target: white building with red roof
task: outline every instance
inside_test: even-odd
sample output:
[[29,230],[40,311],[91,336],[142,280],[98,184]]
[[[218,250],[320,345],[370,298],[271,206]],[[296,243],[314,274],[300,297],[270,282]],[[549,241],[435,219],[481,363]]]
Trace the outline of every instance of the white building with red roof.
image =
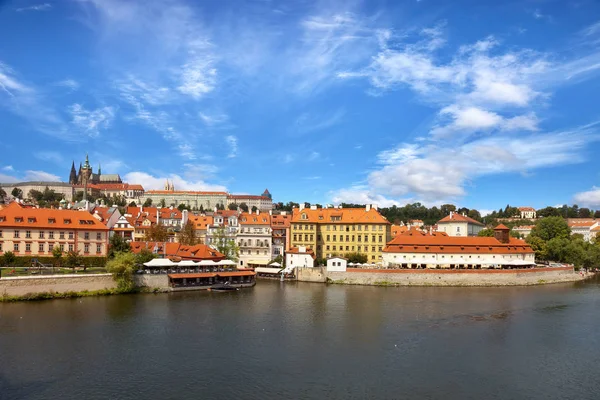
[[519,207],[518,210],[519,210],[521,219],[536,219],[536,211],[534,208],[530,207]]
[[450,236],[461,237],[477,236],[479,232],[485,228],[484,224],[469,217],[463,214],[454,212],[450,212],[450,214],[442,219],[437,223],[438,226],[437,231],[446,233]]

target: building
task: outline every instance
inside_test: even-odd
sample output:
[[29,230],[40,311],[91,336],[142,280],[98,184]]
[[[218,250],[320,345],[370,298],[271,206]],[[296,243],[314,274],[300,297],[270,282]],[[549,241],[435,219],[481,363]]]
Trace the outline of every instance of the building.
[[326,264],[327,271],[340,272],[345,272],[347,268],[347,259],[342,257],[332,257],[327,259]]
[[406,232],[408,229],[409,228],[402,223],[399,225],[394,225],[396,224],[391,225],[391,237],[394,237],[398,235],[399,234]]
[[536,226],[534,225],[525,225],[523,226],[517,226],[513,228],[513,231],[519,233],[523,238],[528,237],[531,233],[532,229]]
[[237,234],[236,241],[239,247],[239,266],[244,268],[248,267],[265,266],[269,263],[272,258],[272,240],[271,215],[267,212],[256,211],[255,213],[241,213],[238,218],[240,228]]
[[484,224],[469,217],[463,214],[454,212],[450,212],[450,214],[437,222],[437,230],[441,232],[445,232],[450,236],[462,237],[473,236],[477,236],[479,232],[485,228]]
[[29,193],[33,190],[43,192],[47,189],[54,191],[57,195],[62,195],[65,200],[69,202],[73,201],[74,191],[72,185],[62,182],[34,181],[28,181],[30,182],[6,183],[1,183],[0,186],[6,193],[6,195],[12,197],[12,193],[15,188],[19,189],[22,193],[22,198],[29,198]]
[[383,252],[383,265],[389,268],[464,268],[469,269],[530,266],[535,264],[534,252],[525,241],[510,237],[510,230],[505,225],[500,225],[494,229],[494,237],[479,237],[449,236],[439,233],[435,235],[426,234],[398,235],[387,244]]
[[567,222],[571,230],[571,234],[578,234],[582,235],[585,241],[590,242],[595,236],[596,231],[592,231],[599,226],[600,222],[592,219],[568,219]]
[[286,253],[286,268],[308,267],[310,268],[314,267],[316,256],[313,250],[305,246],[291,247]]
[[109,228],[110,232],[121,216],[118,207],[114,207],[96,206],[90,211],[93,216]]
[[83,166],[80,162],[79,170],[76,172],[74,160],[73,161],[69,177],[69,183],[72,185],[79,185],[83,186],[91,184],[118,184],[123,183],[119,175],[117,174],[102,174],[100,164],[98,167],[98,172],[94,173],[89,161],[87,154]]
[[214,223],[214,219],[213,216],[202,214],[200,215],[189,215],[189,221],[193,224],[194,228],[194,234],[196,238],[200,244],[206,244],[206,236],[208,231],[208,227]]
[[303,246],[314,250],[317,258],[328,258],[336,255],[343,256],[355,252],[366,255],[369,262],[373,263],[381,261],[383,248],[391,236],[391,224],[378,212],[376,207],[368,205],[364,208],[318,208],[314,206],[306,209],[302,206],[293,210],[291,225],[291,247]]
[[119,235],[126,240],[130,242],[134,240],[135,229],[130,219],[124,215],[120,215],[119,219],[117,221],[111,230],[111,236],[116,234]]
[[125,217],[129,216],[128,221],[134,228],[134,241],[144,241],[148,229],[152,226],[159,223],[166,227],[169,235],[168,242],[176,242],[178,239],[177,235],[188,219],[188,214],[187,210],[180,211],[179,209],[172,207],[156,208],[158,207],[141,207],[128,206]]
[[109,228],[88,212],[82,211],[37,208],[33,207],[24,207],[15,202],[13,202],[0,211],[0,254],[10,251],[19,256],[52,257],[52,251],[54,247],[59,247],[63,252],[76,251],[83,257],[100,256],[107,256]]
[[199,244],[191,246],[183,245],[179,243],[159,242],[132,242],[131,245],[132,252],[137,254],[144,250],[148,250],[162,258],[174,258],[180,260],[189,260],[196,261],[207,260],[220,261],[225,259],[225,256],[221,253],[203,244]]
[[523,219],[536,219],[536,211],[534,208],[530,207],[519,207],[518,209],[520,213],[520,218]]
[[272,258],[275,258],[279,256],[283,256],[290,247],[290,239],[291,215],[284,211],[279,214],[271,214],[272,243]]
[[224,241],[236,241],[238,230],[239,232],[240,227],[238,219],[238,210],[221,210],[213,214],[213,223],[208,225],[207,224],[206,244],[214,248]]
[[240,205],[243,203],[247,205],[249,212],[255,208],[260,211],[271,211],[273,207],[271,195],[267,190],[268,196],[263,195],[259,196],[253,195],[239,195],[227,194],[227,207],[231,204]]
[[163,202],[167,206],[179,206],[181,203],[193,210],[212,210],[217,207],[221,208],[225,208],[227,201],[227,192],[221,192],[186,191],[176,191],[170,183],[168,186],[174,190],[153,190],[145,191],[144,195],[140,197],[139,202],[143,204],[149,199],[153,205],[160,206]]

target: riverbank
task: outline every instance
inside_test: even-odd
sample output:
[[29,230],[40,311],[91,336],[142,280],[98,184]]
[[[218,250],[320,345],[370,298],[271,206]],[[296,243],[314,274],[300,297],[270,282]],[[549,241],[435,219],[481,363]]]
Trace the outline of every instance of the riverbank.
[[365,269],[349,269],[344,272],[338,272],[326,271],[326,268],[298,268],[298,281],[337,284],[384,286],[455,286],[459,287],[470,286],[476,287],[497,286],[524,286],[581,281],[593,276],[593,274],[574,271],[571,267],[557,267],[555,268],[538,268],[511,270],[450,270],[422,269],[418,270],[410,269],[383,269],[379,270]]

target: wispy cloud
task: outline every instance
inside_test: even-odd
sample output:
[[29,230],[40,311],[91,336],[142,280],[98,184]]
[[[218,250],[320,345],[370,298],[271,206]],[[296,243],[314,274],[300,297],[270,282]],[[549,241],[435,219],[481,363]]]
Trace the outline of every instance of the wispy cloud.
[[34,153],[34,157],[35,157],[40,160],[52,162],[58,165],[63,165],[65,164],[63,156],[59,153],[55,151],[39,151]]
[[90,137],[97,137],[102,129],[107,129],[111,124],[115,115],[115,111],[113,107],[106,106],[93,110],[86,110],[81,104],[75,103],[68,108],[72,118],[71,123],[81,131],[81,132]]
[[312,151],[309,155],[308,157],[308,161],[314,161],[318,159],[321,155],[320,153],[316,151]]
[[573,200],[575,204],[591,207],[596,207],[596,208],[600,207],[600,187],[592,187],[592,190],[577,193],[574,195]]
[[66,79],[55,83],[57,87],[58,86],[64,87],[70,89],[70,91],[74,91],[78,90],[80,86],[79,82],[73,79]]
[[304,134],[327,129],[341,123],[345,114],[345,110],[341,109],[339,109],[327,114],[318,114],[304,113],[297,118],[295,122],[295,131],[300,134]]
[[3,169],[1,170],[10,172],[14,171],[14,167],[12,165],[8,165],[1,168]]
[[31,181],[39,181],[58,182],[61,180],[60,177],[54,174],[43,171],[37,170],[26,170],[24,173],[15,171],[11,166],[11,169],[6,169],[4,168],[1,170],[11,173],[11,175],[3,174],[0,173],[0,182],[5,183],[11,183]]
[[52,5],[48,3],[42,3],[44,4],[39,4],[26,7],[21,7],[14,10],[18,12],[35,11],[47,11],[51,9]]
[[209,127],[212,127],[220,125],[226,123],[229,119],[228,115],[221,113],[215,113],[199,112],[199,116],[202,121]]
[[238,149],[238,141],[237,137],[232,135],[229,135],[224,138],[226,142],[229,147],[229,152],[228,150],[227,158],[233,158],[237,157]]

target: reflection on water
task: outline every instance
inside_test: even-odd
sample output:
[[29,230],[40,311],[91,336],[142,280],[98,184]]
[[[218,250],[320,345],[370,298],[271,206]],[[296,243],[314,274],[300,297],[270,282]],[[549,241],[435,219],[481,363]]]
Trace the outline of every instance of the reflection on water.
[[120,296],[24,303],[0,304],[0,399],[107,399],[185,399],[210,398],[279,399],[283,398],[328,399],[374,398],[517,399],[599,399],[595,377],[600,342],[596,317],[600,304],[600,285],[597,279],[585,283],[534,287],[494,288],[387,288],[297,283],[259,282],[255,288],[232,293],[186,292],[170,294]]

